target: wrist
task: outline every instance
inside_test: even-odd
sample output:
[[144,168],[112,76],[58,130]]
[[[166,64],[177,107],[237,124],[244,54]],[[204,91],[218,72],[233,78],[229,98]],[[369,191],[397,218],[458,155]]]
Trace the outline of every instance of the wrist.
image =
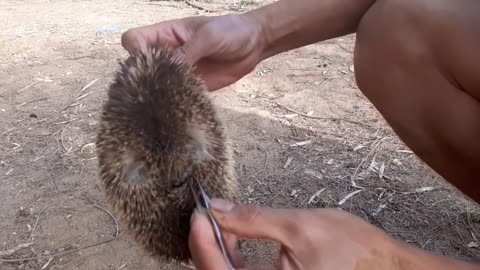
[[[255,22],[259,30],[259,39],[260,59],[263,60],[290,49],[294,48],[287,43],[293,41],[295,39],[290,36],[295,33],[298,23],[296,23],[296,16],[292,16],[287,12],[280,12],[284,7],[277,2],[243,13],[244,16]],[[286,40],[290,38],[290,41]]]
[[423,269],[428,270],[432,269],[439,270],[447,269],[466,270],[480,270],[480,264],[478,264],[445,256],[434,254],[419,248],[392,239],[392,249],[391,247],[392,255],[393,269],[398,270]]

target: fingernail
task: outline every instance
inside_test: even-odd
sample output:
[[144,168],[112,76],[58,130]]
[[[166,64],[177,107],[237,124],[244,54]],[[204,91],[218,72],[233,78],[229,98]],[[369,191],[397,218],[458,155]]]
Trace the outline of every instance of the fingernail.
[[225,200],[221,199],[217,199],[213,198],[215,199],[211,199],[210,204],[211,208],[215,210],[222,213],[226,213],[230,211],[234,206],[234,204]]

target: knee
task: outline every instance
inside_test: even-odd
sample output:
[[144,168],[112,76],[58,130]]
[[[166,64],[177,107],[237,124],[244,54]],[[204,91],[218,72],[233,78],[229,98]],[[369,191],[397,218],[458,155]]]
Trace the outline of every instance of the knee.
[[402,71],[402,68],[412,68],[421,63],[427,63],[432,54],[432,48],[431,43],[434,38],[432,34],[437,31],[443,25],[438,23],[442,21],[442,5],[446,5],[449,0],[415,0],[411,1],[399,0],[377,0],[362,18],[357,30],[354,60],[357,83],[361,89],[368,85],[373,77],[383,76]]

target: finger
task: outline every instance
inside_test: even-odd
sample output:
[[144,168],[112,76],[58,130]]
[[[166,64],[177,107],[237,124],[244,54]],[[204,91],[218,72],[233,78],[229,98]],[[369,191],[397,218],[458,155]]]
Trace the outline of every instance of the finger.
[[136,54],[134,53],[145,51],[146,49],[147,44],[146,40],[143,36],[142,31],[139,30],[141,29],[134,29],[136,28],[128,30],[122,34],[121,39],[121,44],[123,48],[131,54]]
[[292,252],[284,246],[280,247],[278,263],[280,269],[301,269],[303,268],[301,263],[294,254],[293,252]]
[[272,266],[262,265],[255,265],[251,266],[239,268],[236,268],[236,270],[272,270],[276,269],[276,268]]
[[302,216],[300,211],[296,211],[285,209],[280,209],[266,208],[255,205],[235,205],[227,201],[216,199],[211,199],[211,205],[212,213],[223,230],[246,238],[267,239],[276,241],[290,248],[292,239],[297,238],[301,233],[300,228],[297,224],[302,223]]
[[[219,270],[226,270],[227,266],[223,256],[217,243],[210,222],[205,215],[200,214],[195,210],[191,219],[191,228],[189,238],[189,247],[192,255],[192,259],[196,267],[200,270],[206,269]],[[234,253],[236,252],[232,251],[230,252]]]
[[240,246],[239,243],[238,238],[236,235],[226,232],[222,232],[222,234],[226,248],[233,265],[237,268],[241,268],[245,266],[244,258],[240,250]]

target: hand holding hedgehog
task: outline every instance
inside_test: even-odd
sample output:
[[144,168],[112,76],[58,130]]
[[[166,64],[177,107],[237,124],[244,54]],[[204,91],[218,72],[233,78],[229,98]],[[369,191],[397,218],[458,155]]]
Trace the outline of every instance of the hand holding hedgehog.
[[144,50],[150,46],[160,43],[168,44],[172,48],[176,48],[175,53],[188,63],[196,66],[195,73],[200,74],[205,82],[209,90],[217,90],[233,83],[253,70],[262,57],[259,44],[264,44],[261,29],[249,18],[237,15],[227,15],[217,17],[213,20],[207,17],[193,17],[180,20],[173,20],[129,30],[122,35],[122,44],[126,50],[133,54]]

